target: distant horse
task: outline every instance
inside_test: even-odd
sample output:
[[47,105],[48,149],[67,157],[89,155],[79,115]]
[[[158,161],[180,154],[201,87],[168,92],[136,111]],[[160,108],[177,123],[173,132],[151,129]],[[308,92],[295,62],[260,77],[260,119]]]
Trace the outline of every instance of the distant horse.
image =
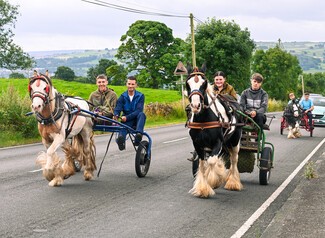
[[294,102],[290,102],[286,107],[284,112],[284,116],[288,124],[289,128],[289,132],[287,138],[291,139],[292,138],[297,138],[301,137],[301,134],[299,126],[301,118],[302,118],[302,110],[298,104]]
[[[95,147],[93,137],[92,122],[91,118],[78,115],[78,111],[81,109],[89,110],[87,102],[80,98],[66,98],[62,95],[53,87],[51,79],[47,75],[39,74],[35,74],[29,81],[28,87],[32,103],[31,107],[36,116],[38,123],[38,129],[42,138],[42,142],[48,151],[38,154],[37,163],[41,165],[43,169],[43,176],[49,181],[49,186],[61,186],[64,180],[75,173],[74,166],[74,159],[78,160],[81,164],[85,165],[84,180],[90,180],[93,176],[93,172],[96,168],[95,157]],[[56,151],[62,145],[66,156],[64,163],[61,161]],[[68,142],[67,138],[72,138],[72,144]],[[77,111],[77,113],[71,113],[71,111]]]
[[[242,130],[238,123],[239,119],[232,108],[226,106],[226,98],[222,95],[214,95],[213,88],[209,83],[204,74],[205,68],[195,68],[186,81],[186,86],[192,115],[187,124],[190,129],[189,132],[196,152],[200,160],[198,169],[192,189],[190,191],[194,196],[201,197],[209,197],[215,193],[213,189],[220,187],[225,182],[225,189],[232,190],[242,190],[242,186],[237,166]],[[226,152],[229,154],[231,165],[227,173],[222,155]],[[205,160],[205,151],[209,151],[210,158]],[[236,100],[232,102],[239,106]]]

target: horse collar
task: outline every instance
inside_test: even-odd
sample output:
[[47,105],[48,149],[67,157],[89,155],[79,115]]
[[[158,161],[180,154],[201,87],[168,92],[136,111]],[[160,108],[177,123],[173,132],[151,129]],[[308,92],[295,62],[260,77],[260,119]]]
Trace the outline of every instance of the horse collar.
[[64,110],[63,101],[64,103],[64,97],[60,94],[56,93],[55,98],[55,107],[53,113],[52,111],[50,117],[44,118],[40,113],[36,113],[36,117],[38,122],[43,125],[47,125],[55,123],[62,115]]

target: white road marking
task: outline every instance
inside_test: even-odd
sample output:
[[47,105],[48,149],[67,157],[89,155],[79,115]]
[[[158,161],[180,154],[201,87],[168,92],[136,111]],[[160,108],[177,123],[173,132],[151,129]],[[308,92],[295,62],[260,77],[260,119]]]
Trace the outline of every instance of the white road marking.
[[187,139],[189,137],[184,137],[182,138],[181,138],[173,140],[162,142],[166,144],[175,142]]
[[289,176],[278,188],[254,213],[252,215],[231,237],[232,238],[239,238],[243,236],[249,229],[253,224],[264,212],[271,204],[281,193],[303,167],[324,143],[325,141],[325,137],[314,149],[301,163]]
[[44,170],[42,169],[38,169],[36,170],[29,171],[27,172],[33,173],[38,172]]

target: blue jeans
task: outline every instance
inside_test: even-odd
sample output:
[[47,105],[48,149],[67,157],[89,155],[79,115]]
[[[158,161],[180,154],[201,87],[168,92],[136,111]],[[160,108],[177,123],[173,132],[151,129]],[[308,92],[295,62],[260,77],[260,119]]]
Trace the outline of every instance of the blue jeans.
[[[144,128],[146,120],[146,115],[142,112],[140,112],[137,117],[133,120],[127,121],[122,123],[132,128],[141,133],[144,131]],[[123,136],[124,140],[125,140],[127,134],[127,130],[125,129],[121,129],[120,134],[121,135]]]

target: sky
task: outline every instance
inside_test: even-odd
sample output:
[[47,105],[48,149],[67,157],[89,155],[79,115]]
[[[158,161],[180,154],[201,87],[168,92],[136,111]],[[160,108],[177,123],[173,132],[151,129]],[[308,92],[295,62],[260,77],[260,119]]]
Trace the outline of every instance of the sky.
[[325,0],[319,0],[200,0],[125,0],[121,1],[115,0],[87,0],[96,3],[100,2],[113,4],[130,8],[186,17],[172,17],[154,16],[132,13],[93,4],[80,0],[6,0],[13,5],[19,5],[19,14],[14,30],[14,42],[27,52],[38,51],[118,48],[121,44],[120,39],[122,35],[126,33],[132,23],[138,20],[146,20],[162,22],[173,30],[173,36],[185,39],[190,33],[190,12],[198,20],[194,22],[195,26],[212,18],[233,21],[243,29],[247,28],[251,35],[251,39],[255,41],[265,41],[276,42],[279,38],[283,42],[302,41],[325,42]]

